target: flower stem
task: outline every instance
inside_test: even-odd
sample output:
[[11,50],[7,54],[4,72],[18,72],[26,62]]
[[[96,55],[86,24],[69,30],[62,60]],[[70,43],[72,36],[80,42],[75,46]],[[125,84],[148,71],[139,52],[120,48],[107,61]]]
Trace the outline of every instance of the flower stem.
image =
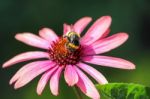
[[73,88],[73,89],[77,97],[77,99],[83,99],[81,94],[79,90],[75,85]]

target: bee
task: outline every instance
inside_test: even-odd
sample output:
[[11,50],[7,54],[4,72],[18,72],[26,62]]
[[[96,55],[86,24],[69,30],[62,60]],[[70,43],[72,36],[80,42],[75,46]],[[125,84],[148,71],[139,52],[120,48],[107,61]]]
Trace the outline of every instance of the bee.
[[68,50],[72,52],[77,51],[75,50],[79,49],[80,44],[79,39],[80,41],[80,35],[75,32],[69,32],[63,37],[67,39],[67,41],[66,45],[65,45]]

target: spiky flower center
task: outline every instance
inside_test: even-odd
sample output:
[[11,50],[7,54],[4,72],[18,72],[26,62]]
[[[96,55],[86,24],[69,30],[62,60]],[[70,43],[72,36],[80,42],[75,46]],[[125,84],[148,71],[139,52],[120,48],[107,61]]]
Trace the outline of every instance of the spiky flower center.
[[57,41],[53,42],[52,46],[49,50],[49,55],[51,60],[52,59],[54,61],[60,66],[73,65],[77,64],[80,58],[81,51],[81,47],[78,47],[80,48],[74,51],[73,52],[68,49],[67,50],[66,44],[68,43],[67,39],[62,37],[63,38],[61,38]]

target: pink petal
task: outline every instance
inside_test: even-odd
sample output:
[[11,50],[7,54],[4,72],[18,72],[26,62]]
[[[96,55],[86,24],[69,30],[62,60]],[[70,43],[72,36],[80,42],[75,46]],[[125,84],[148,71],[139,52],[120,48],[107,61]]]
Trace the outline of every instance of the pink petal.
[[49,42],[31,33],[18,33],[20,34],[16,34],[15,38],[20,41],[28,45],[40,48],[45,49],[49,49],[50,47],[50,46]]
[[97,90],[94,85],[88,77],[80,70],[76,67],[74,65],[74,67],[76,70],[79,76],[80,77],[78,82],[77,85],[81,90],[82,92],[88,96],[93,99],[100,99],[100,96]]
[[50,80],[50,88],[53,95],[57,96],[59,92],[58,93],[59,84],[59,80],[61,72],[62,71],[64,67],[59,67],[58,69],[53,75]]
[[88,46],[85,50],[85,53],[88,52],[87,54],[89,55],[94,54],[99,54],[104,53],[116,48],[117,47],[123,44],[128,38],[128,34],[124,33],[118,33],[116,34],[115,34],[109,37],[105,38],[101,40],[99,40],[89,46],[89,49]]
[[63,33],[64,35],[72,30],[70,25],[66,24],[64,24],[63,27]]
[[79,87],[81,91],[82,91],[85,95],[87,91],[86,90],[86,86],[84,85],[86,85],[80,77],[78,77],[78,80],[77,87]]
[[80,19],[74,24],[74,31],[80,34],[85,28],[92,20],[92,18],[90,17],[84,17]]
[[103,84],[107,84],[108,82],[104,76],[98,71],[92,67],[86,64],[80,62],[80,63],[76,65],[78,66],[83,70],[86,72],[95,79],[98,83]]
[[106,56],[87,56],[83,58],[83,61],[94,64],[98,65],[111,67],[123,69],[135,69],[135,65],[132,63],[126,60],[119,58],[112,57]]
[[58,38],[58,37],[54,31],[48,28],[43,28],[43,29],[39,31],[39,35],[43,38],[51,43],[52,41],[56,41]]
[[109,29],[111,22],[111,17],[109,16],[104,16],[100,18],[99,18],[90,28],[87,32],[83,37],[82,39],[81,37],[81,43],[84,44],[85,42],[86,45],[90,45],[91,44],[97,40],[101,37],[102,37],[103,34]]
[[36,69],[38,65],[43,66],[43,64],[51,64],[52,62],[48,60],[46,61],[38,61],[29,63],[25,65],[17,71],[17,73],[11,78],[10,83],[11,84],[18,80],[21,76],[22,78],[22,74],[23,75],[27,72],[33,70],[35,67]]
[[55,66],[55,64],[53,63],[48,64],[47,60],[45,63],[45,61],[41,62],[43,63],[35,64],[37,66],[31,69],[29,68],[27,69],[29,70],[20,75],[19,79],[16,81],[14,88],[17,89],[21,87],[22,87],[28,83],[36,77],[49,69]]
[[67,65],[65,69],[64,75],[65,79],[69,86],[71,86],[75,85],[78,81],[78,76],[76,72],[72,66],[71,65]]
[[110,29],[109,29],[98,39],[100,39],[104,38],[108,36],[110,32]]
[[55,67],[51,69],[45,73],[43,75],[39,81],[37,88],[37,91],[38,95],[41,95],[47,83],[54,72],[55,71],[58,69],[58,66],[55,66]]
[[9,60],[3,64],[3,68],[9,67],[11,65],[25,61],[32,60],[32,59],[45,58],[49,58],[49,57],[48,53],[39,51],[32,51],[28,52],[25,52],[17,55]]

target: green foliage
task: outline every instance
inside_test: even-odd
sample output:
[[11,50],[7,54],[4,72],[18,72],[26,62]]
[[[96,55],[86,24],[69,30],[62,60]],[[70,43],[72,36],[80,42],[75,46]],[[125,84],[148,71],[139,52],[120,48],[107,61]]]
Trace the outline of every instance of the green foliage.
[[103,96],[108,97],[105,99],[150,99],[150,88],[144,86],[139,84],[127,83],[108,83],[110,84],[101,85],[97,84],[99,85],[96,85],[97,89],[99,90],[100,94],[105,95]]

